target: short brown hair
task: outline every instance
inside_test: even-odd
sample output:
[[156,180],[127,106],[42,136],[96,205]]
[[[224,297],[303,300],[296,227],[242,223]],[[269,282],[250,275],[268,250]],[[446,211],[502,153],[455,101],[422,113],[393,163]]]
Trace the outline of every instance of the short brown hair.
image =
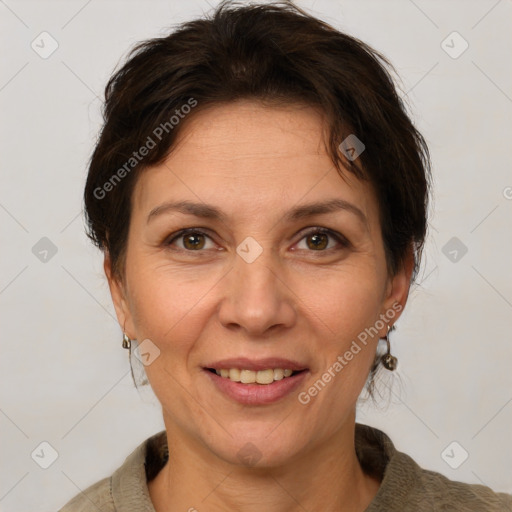
[[[84,196],[88,235],[98,247],[109,252],[114,273],[119,278],[123,273],[133,189],[141,170],[160,163],[168,155],[183,123],[173,123],[170,119],[186,111],[184,105],[195,106],[186,119],[203,108],[240,99],[253,99],[267,102],[300,103],[320,108],[328,122],[329,138],[326,150],[339,171],[344,167],[361,179],[369,181],[377,195],[382,233],[389,271],[394,274],[403,264],[410,251],[414,252],[416,274],[426,233],[430,166],[428,149],[422,136],[412,124],[387,68],[393,70],[386,59],[363,42],[339,31],[288,2],[258,5],[223,1],[210,16],[184,23],[167,36],[144,41],[132,50],[127,61],[110,79],[105,89],[104,126],[91,158]],[[338,146],[351,133],[364,143],[366,150],[355,160],[346,159]],[[139,160],[134,158],[134,152],[154,137],[156,127],[160,127],[158,144]]]

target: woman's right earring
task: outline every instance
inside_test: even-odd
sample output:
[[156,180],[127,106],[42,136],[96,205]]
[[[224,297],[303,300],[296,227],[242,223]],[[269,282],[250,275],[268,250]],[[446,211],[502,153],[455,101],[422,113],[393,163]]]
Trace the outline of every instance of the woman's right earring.
[[131,347],[131,340],[127,335],[126,333],[123,333],[123,336],[122,347],[126,349],[130,349]]

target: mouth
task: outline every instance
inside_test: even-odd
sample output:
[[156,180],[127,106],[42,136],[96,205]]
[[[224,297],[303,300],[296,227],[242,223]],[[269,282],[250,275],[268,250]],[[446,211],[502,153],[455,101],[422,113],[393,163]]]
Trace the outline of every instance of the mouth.
[[217,375],[224,379],[228,379],[233,382],[244,384],[249,384],[268,385],[281,380],[289,378],[306,371],[306,369],[300,370],[294,370],[287,368],[269,368],[255,371],[255,370],[235,368],[223,368],[219,369],[213,368],[205,368],[206,370]]
[[213,385],[213,389],[220,393],[223,397],[245,405],[267,405],[281,400],[290,395],[304,383],[311,370],[303,364],[283,358],[269,358],[257,360],[245,358],[238,358],[234,359],[226,359],[211,363],[203,367],[203,373]]

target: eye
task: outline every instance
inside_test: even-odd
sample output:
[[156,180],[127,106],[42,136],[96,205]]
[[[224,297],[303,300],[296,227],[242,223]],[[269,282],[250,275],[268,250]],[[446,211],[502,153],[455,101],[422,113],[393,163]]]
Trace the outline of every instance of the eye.
[[[336,250],[336,244],[329,244],[329,239],[334,240],[342,249],[350,247],[350,242],[342,235],[326,228],[317,228],[312,229],[303,236],[299,243],[305,240],[306,247],[297,247],[301,250],[308,250],[311,252],[324,252]],[[186,252],[202,252],[203,249],[214,249],[214,245],[208,246],[208,240],[212,245],[214,243],[211,237],[206,233],[197,228],[190,228],[179,231],[164,242],[166,246],[172,246],[177,244],[177,249]]]
[[[326,228],[314,228],[305,234],[301,240],[305,240],[306,247],[305,250],[310,249],[315,252],[325,252],[336,248],[336,246],[329,246],[329,238],[335,240],[342,248],[346,248],[350,246],[350,242],[342,235]],[[304,249],[304,247],[299,247],[299,249]]]
[[206,247],[206,240],[212,241],[211,237],[199,230],[194,228],[182,230],[165,242],[167,246],[173,245],[175,241],[182,241],[181,247],[178,243],[178,249],[190,252],[198,252],[205,248],[207,249],[210,247]]

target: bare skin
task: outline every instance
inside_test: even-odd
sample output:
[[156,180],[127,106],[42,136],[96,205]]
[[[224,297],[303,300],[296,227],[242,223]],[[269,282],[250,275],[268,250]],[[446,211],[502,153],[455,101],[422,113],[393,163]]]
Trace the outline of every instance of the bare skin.
[[[128,335],[140,341],[150,339],[161,352],[145,371],[162,408],[171,459],[148,486],[156,512],[199,511],[289,512],[296,511],[364,511],[377,493],[380,482],[362,472],[354,448],[355,406],[373,361],[379,337],[386,335],[387,327],[376,322],[392,309],[395,323],[407,299],[413,259],[395,275],[388,274],[376,198],[370,187],[346,171],[342,180],[325,151],[322,135],[325,122],[315,109],[295,106],[272,108],[246,100],[198,112],[185,123],[176,147],[163,164],[144,171],[134,190],[125,269],[122,281],[113,277],[107,253],[105,267],[118,319]],[[224,394],[210,380],[204,368],[210,362],[230,357],[281,357],[301,362],[308,370],[300,389],[268,405],[243,405]],[[306,405],[298,400],[298,391],[307,391],[349,348],[360,333],[370,326],[379,326],[378,332]],[[184,200],[214,206],[226,214],[222,220],[163,210],[147,219],[151,211],[166,202]],[[285,214],[298,206],[340,198],[351,206],[331,212],[288,220]],[[235,251],[248,236],[255,239],[263,252],[250,264]],[[258,462],[246,464],[236,455],[248,442],[258,448]],[[196,227],[199,233],[174,238],[179,230]],[[327,228],[340,237],[318,233],[316,228]]]

